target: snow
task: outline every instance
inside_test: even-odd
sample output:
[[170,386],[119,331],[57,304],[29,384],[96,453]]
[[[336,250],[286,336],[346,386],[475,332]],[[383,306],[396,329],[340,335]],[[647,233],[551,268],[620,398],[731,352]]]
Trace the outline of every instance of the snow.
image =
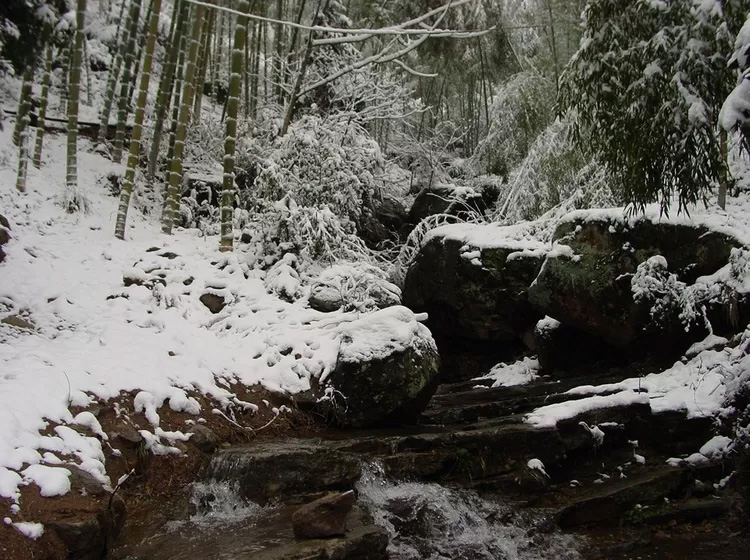
[[717,435],[712,438],[699,449],[699,453],[710,459],[719,459],[723,457],[733,450],[734,444],[731,439],[725,436]]
[[724,436],[715,436],[701,447],[700,451],[691,454],[684,458],[672,457],[666,460],[666,463],[673,467],[679,467],[690,466],[695,468],[702,467],[707,467],[722,460],[726,454],[730,453],[734,448],[732,440]]
[[71,488],[70,478],[71,472],[67,469],[60,467],[52,467],[38,464],[29,466],[22,472],[25,482],[36,484],[40,489],[40,494],[45,497],[58,496],[66,494]]
[[733,358],[727,349],[709,349],[701,352],[686,362],[677,362],[665,371],[652,373],[642,377],[629,378],[620,382],[595,386],[588,385],[576,387],[565,393],[572,395],[595,395],[604,393],[628,391],[643,391],[654,413],[676,410],[684,411],[688,417],[698,417],[713,416],[722,410],[726,390],[722,368]]
[[24,536],[33,540],[36,540],[44,534],[44,527],[41,523],[27,522],[12,522],[9,518],[5,517],[5,523],[11,526]]
[[536,358],[524,357],[523,359],[509,364],[501,363],[494,366],[487,375],[473,379],[475,380],[493,380],[492,387],[511,386],[527,384],[537,378],[540,365]]
[[746,197],[732,198],[725,211],[712,204],[707,207],[702,204],[696,204],[688,207],[688,213],[670,213],[668,217],[661,210],[660,204],[650,204],[645,207],[643,213],[635,214],[627,212],[626,208],[619,207],[576,210],[568,213],[562,218],[561,223],[582,222],[603,222],[612,224],[619,230],[634,228],[638,222],[648,221],[655,224],[665,223],[695,227],[705,227],[723,234],[733,237],[745,245],[750,244],[750,199]]
[[526,416],[526,422],[537,427],[555,427],[558,421],[573,418],[583,413],[598,409],[637,404],[649,404],[648,395],[627,390],[605,396],[597,395],[576,400],[552,404],[541,407]]
[[[274,287],[284,285],[284,292],[293,291],[289,269],[267,283],[268,274],[252,268],[250,254],[218,252],[218,237],[178,228],[171,237],[161,233],[158,221],[141,213],[146,201],[137,201],[131,210],[125,243],[112,236],[118,203],[97,180],[110,172],[122,174],[123,168],[93,154],[87,140],[79,141],[79,186],[90,202],[89,214],[67,214],[59,204],[64,190],[65,137],[49,134],[41,170],[30,167],[27,194],[15,191],[15,152],[10,143],[11,126],[0,134],[0,186],[0,212],[10,221],[12,239],[4,248],[6,259],[0,266],[0,319],[18,315],[33,325],[33,329],[17,329],[0,322],[0,495],[18,503],[21,484],[36,484],[48,495],[64,494],[70,486],[65,465],[77,465],[106,486],[112,486],[105,468],[106,455],[115,452],[101,443],[108,438],[95,416],[88,411],[72,413],[74,407],[105,406],[111,398],[126,397],[116,410],[129,414],[143,412],[151,426],[141,431],[148,448],[155,453],[176,453],[181,434],[160,429],[160,410],[165,406],[197,416],[208,414],[190,394],[199,393],[210,397],[221,414],[235,408],[254,411],[258,405],[239,400],[228,388],[233,382],[291,394],[310,389],[312,378],[323,379],[339,360],[376,359],[413,345],[418,351],[434,350],[434,343],[420,317],[399,306],[371,314],[345,311],[322,313],[308,308],[305,297],[291,302],[279,298]],[[214,316],[199,299],[205,292],[225,297],[226,308]]]
[[375,312],[353,321],[343,323],[335,330],[341,335],[342,339],[339,355],[339,359],[345,362],[380,361],[385,359],[394,353],[413,348],[419,352],[426,350],[437,352],[436,346],[428,329],[418,321],[414,313],[404,306],[394,306]]
[[702,340],[691,345],[685,353],[685,357],[691,358],[696,356],[706,350],[711,350],[727,344],[729,342],[726,338],[710,333]]
[[550,478],[546,471],[545,467],[542,461],[538,458],[534,458],[529,460],[526,467],[533,471],[536,471],[540,473],[545,477]]
[[523,256],[544,256],[549,249],[549,244],[534,238],[532,231],[527,224],[521,224],[509,226],[504,226],[496,224],[482,224],[461,223],[445,225],[434,229],[425,235],[424,244],[437,237],[447,240],[461,241],[467,248],[467,252],[471,250],[496,249],[510,249],[514,251],[508,256],[509,260]]

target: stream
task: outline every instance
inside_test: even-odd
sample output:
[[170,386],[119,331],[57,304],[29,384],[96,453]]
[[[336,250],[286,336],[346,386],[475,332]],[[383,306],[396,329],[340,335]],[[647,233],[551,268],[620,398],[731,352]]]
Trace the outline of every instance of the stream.
[[[629,371],[608,371],[572,378],[559,379],[539,378],[524,386],[476,388],[477,381],[441,385],[417,426],[374,430],[327,430],[322,437],[262,439],[217,450],[191,489],[191,501],[168,522],[156,523],[136,535],[126,530],[113,551],[113,560],[387,560],[626,560],[745,559],[743,547],[726,545],[740,539],[724,521],[731,504],[710,485],[726,475],[719,469],[670,467],[665,459],[691,453],[712,436],[711,419],[687,418],[680,413],[653,414],[648,404],[639,403],[587,411],[553,427],[537,428],[523,421],[525,413],[545,404],[581,398],[565,391],[581,384],[614,382],[633,373]],[[292,515],[300,506],[329,493],[356,489],[358,501],[347,518],[347,536],[321,540],[296,540],[292,531]],[[528,465],[532,458],[544,464],[548,475],[541,476]],[[596,441],[582,425],[599,427],[604,436]],[[634,444],[641,460],[635,460]]]

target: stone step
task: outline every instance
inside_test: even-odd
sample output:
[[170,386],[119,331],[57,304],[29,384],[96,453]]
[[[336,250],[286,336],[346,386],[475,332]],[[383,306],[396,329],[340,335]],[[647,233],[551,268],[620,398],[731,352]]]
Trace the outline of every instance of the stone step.
[[692,478],[689,470],[666,467],[660,467],[645,472],[639,476],[616,480],[594,487],[578,488],[571,492],[576,495],[571,502],[561,508],[556,517],[558,524],[563,528],[611,523],[616,523],[630,515],[636,515],[640,508],[657,504],[663,504],[665,498],[681,497]]
[[729,512],[730,506],[727,500],[716,497],[695,499],[673,502],[669,502],[640,508],[636,510],[631,510],[624,520],[630,524],[660,525],[672,522],[683,523],[693,523],[724,516]]
[[335,490],[345,491],[353,488],[361,473],[361,462],[356,456],[338,451],[329,446],[310,439],[289,439],[282,441],[259,442],[222,449],[213,456],[207,474],[208,479],[235,483],[242,498],[264,505],[275,499],[296,495]]

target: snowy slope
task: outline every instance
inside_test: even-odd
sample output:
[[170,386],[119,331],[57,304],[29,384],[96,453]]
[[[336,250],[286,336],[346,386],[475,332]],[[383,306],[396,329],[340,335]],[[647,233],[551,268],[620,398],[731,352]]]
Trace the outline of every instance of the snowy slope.
[[[304,299],[291,304],[267,293],[262,273],[249,269],[241,253],[219,254],[217,237],[202,237],[197,230],[178,231],[172,236],[162,235],[157,221],[132,209],[126,242],[115,240],[113,233],[117,202],[97,180],[108,171],[122,172],[122,168],[83,150],[79,153],[79,182],[92,207],[89,215],[67,215],[58,203],[64,191],[64,137],[50,137],[43,169],[30,171],[27,194],[15,192],[16,155],[7,129],[0,134],[0,212],[10,221],[12,240],[4,247],[7,257],[0,267],[0,497],[18,499],[18,485],[34,482],[50,495],[66,492],[66,471],[53,468],[61,460],[75,463],[107,483],[103,454],[109,452],[96,435],[101,429],[92,414],[73,415],[71,407],[85,407],[129,391],[134,393],[133,410],[143,412],[152,424],[151,451],[170,452],[169,441],[182,435],[168,434],[158,428],[162,405],[194,414],[208,414],[189,393],[195,392],[212,397],[219,407],[255,408],[256,404],[240,402],[227,387],[236,380],[246,385],[260,384],[269,390],[293,393],[308,389],[312,376],[324,376],[336,363],[342,336],[353,329],[367,330],[359,313],[321,313],[307,308]],[[405,307],[372,314],[372,321],[390,336],[356,341],[359,352],[373,357],[412,343],[412,337],[432,338]],[[199,299],[205,292],[222,296],[228,306],[213,315]],[[147,279],[161,273],[165,284],[124,286],[123,277]],[[9,317],[20,317],[33,324],[33,330],[17,328],[1,322]],[[84,428],[84,436],[66,426],[76,424]],[[55,427],[49,435],[40,435],[47,427]]]

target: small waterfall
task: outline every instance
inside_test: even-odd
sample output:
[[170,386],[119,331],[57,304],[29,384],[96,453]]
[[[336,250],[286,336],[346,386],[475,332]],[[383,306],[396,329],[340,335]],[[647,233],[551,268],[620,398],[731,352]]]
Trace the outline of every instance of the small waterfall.
[[573,538],[553,532],[541,517],[536,520],[520,519],[509,507],[482,499],[475,492],[448,488],[432,483],[393,482],[386,479],[381,468],[376,465],[368,465],[358,486],[359,500],[369,508],[377,523],[388,531],[391,541],[389,552],[393,560],[574,560],[579,558]]
[[191,501],[197,512],[190,518],[191,522],[198,524],[210,524],[216,522],[223,522],[228,523],[242,521],[257,515],[261,512],[262,507],[241,497],[237,482],[210,480],[193,483]]

